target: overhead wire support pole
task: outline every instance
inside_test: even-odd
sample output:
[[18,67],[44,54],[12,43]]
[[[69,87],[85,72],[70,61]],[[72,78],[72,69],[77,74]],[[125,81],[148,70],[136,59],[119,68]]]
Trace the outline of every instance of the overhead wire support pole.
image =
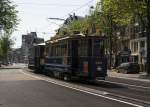
[[65,19],[59,18],[49,18],[47,19],[56,20],[65,21]]

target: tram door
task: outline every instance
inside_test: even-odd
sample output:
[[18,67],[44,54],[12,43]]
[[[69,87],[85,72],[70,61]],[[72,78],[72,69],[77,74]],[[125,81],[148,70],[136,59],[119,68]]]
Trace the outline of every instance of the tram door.
[[72,70],[76,72],[78,69],[78,40],[72,40],[72,44],[71,42],[72,46],[71,47],[72,53],[71,51],[72,55],[72,67],[73,69]]

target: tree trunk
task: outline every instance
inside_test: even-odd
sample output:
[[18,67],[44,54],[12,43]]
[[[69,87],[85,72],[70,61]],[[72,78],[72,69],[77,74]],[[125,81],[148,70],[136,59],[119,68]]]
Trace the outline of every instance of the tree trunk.
[[147,32],[146,30],[147,34],[147,66],[146,64],[147,68],[147,74],[150,75],[150,0],[147,0],[147,22],[148,20],[147,25]]
[[147,68],[146,66],[147,70],[147,74],[149,74],[150,76],[150,26],[148,30],[147,28],[147,66],[146,64]]

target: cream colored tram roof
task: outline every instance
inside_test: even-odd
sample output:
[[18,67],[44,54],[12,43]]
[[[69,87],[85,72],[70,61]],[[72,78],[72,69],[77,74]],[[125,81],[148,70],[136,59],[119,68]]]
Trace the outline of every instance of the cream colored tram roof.
[[38,44],[34,44],[34,46],[44,46],[45,44],[46,43],[42,43]]
[[77,34],[69,36],[59,37],[55,39],[51,39],[45,42],[48,43],[55,43],[59,41],[67,39],[72,38],[79,36],[81,37],[85,37],[85,35],[83,34]]

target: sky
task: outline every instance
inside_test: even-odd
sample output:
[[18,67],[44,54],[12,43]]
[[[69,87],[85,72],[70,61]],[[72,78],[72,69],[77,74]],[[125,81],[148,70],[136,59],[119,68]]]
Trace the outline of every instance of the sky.
[[18,15],[19,21],[20,19],[19,24],[16,31],[12,34],[12,38],[14,39],[15,43],[14,48],[18,48],[21,47],[21,40],[22,34],[26,34],[30,32],[37,32],[38,37],[44,38],[46,40],[51,39],[49,38],[55,35],[55,32],[63,22],[62,21],[54,20],[50,20],[47,18],[67,18],[71,12],[72,15],[75,11],[76,15],[84,16],[89,13],[89,9],[91,6],[95,6],[96,2],[96,0],[11,0],[17,5],[16,9],[19,11]]

